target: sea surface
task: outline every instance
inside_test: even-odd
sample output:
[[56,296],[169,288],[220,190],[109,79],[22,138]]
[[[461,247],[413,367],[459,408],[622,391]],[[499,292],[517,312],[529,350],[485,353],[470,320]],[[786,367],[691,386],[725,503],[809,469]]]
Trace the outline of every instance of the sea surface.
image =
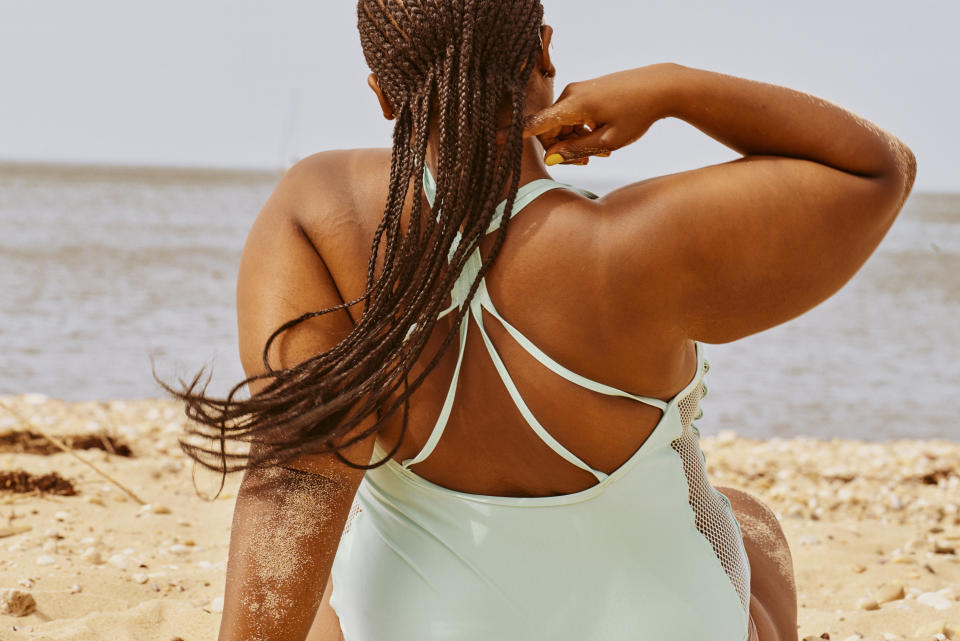
[[[236,270],[247,230],[279,179],[278,173],[14,166],[0,166],[0,394],[38,393],[69,400],[157,397],[163,394],[151,375],[153,363],[163,378],[190,377],[203,364],[213,364],[213,391],[223,392],[243,377],[236,351],[234,292]],[[885,440],[895,438],[960,438],[960,194],[914,194],[877,252],[839,293],[799,318],[778,327],[730,344],[706,346],[711,368],[700,428],[705,437],[726,428],[755,438],[807,436]],[[581,184],[601,195],[621,184]]]

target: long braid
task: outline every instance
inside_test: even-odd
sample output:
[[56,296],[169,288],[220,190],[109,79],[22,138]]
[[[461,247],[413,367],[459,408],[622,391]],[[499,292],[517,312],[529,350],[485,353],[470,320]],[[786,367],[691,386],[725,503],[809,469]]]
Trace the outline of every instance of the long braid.
[[[212,446],[180,441],[185,452],[204,466],[226,473],[254,466],[278,464],[305,453],[333,452],[349,466],[364,470],[382,465],[398,451],[407,428],[409,399],[443,357],[457,335],[482,278],[490,270],[506,238],[520,177],[525,89],[538,52],[543,9],[540,0],[358,0],[358,30],[366,60],[395,111],[389,193],[382,218],[374,233],[363,296],[340,305],[306,314],[282,324],[269,338],[262,353],[266,371],[239,382],[224,399],[208,397],[200,373],[181,391],[165,388],[186,403],[187,414],[194,422],[189,432],[213,442]],[[364,302],[364,312],[351,333],[335,347],[291,367],[273,370],[266,359],[275,338],[308,319]],[[507,194],[501,226],[492,246],[441,344],[418,375],[409,381],[412,366],[419,360],[434,329],[442,306],[466,263],[485,236],[503,192]],[[387,418],[402,407],[401,437],[382,461],[368,465],[346,460],[339,451],[379,430]],[[423,173],[431,121],[437,126],[436,195],[431,216],[422,216]],[[508,98],[512,117],[502,149],[496,144],[497,116],[503,99]],[[248,399],[236,399],[241,388],[256,380],[269,380],[267,387]],[[227,452],[226,441],[255,442],[261,446],[249,454]],[[410,188],[415,196],[408,230],[403,234],[400,217]],[[379,420],[358,434],[352,431],[358,424],[375,411]],[[384,262],[379,277],[374,270],[382,247]]]

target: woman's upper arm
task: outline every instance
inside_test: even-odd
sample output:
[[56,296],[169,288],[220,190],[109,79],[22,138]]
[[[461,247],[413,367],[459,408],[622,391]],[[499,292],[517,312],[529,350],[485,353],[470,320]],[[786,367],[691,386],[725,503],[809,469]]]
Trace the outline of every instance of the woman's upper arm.
[[[240,358],[247,376],[264,372],[263,352],[267,339],[281,325],[304,314],[336,306],[343,302],[328,268],[297,220],[297,208],[305,203],[316,204],[319,198],[336,199],[335,181],[321,172],[331,164],[325,165],[322,158],[313,157],[288,171],[264,206],[250,230],[241,259],[237,284],[237,312]],[[354,325],[348,311],[341,309],[309,319],[282,333],[274,340],[269,353],[269,365],[275,369],[292,366],[335,346],[351,332]],[[290,462],[286,466],[326,476],[341,482],[355,490],[364,472],[346,466],[333,454],[304,457]],[[340,451],[349,460],[366,462],[372,454],[373,436]],[[377,417],[373,415],[355,428],[356,433],[368,428]],[[268,383],[270,379],[251,382],[251,395]],[[328,196],[316,194],[325,184],[331,186]],[[335,210],[335,203],[328,203]]]
[[[617,245],[616,254],[622,256],[625,279],[645,278],[631,269],[646,270],[652,277],[669,279],[660,289],[671,292],[664,305],[689,338],[712,343],[728,342],[772,327],[804,313],[836,292],[853,276],[879,244],[901,208],[913,180],[912,165],[885,177],[861,177],[809,161],[783,157],[749,156],[735,161],[664,177],[624,188],[606,197],[622,211],[612,221],[611,241]],[[643,255],[636,255],[629,245],[636,239]],[[633,200],[634,218],[626,212]]]

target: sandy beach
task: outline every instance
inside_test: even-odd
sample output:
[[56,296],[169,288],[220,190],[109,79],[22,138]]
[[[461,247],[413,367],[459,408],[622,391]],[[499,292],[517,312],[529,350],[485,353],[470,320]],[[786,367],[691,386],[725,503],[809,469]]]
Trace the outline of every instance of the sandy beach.
[[[82,402],[69,403],[37,395],[0,397],[0,581],[0,640],[198,641],[215,639],[219,623],[231,516],[239,476],[231,477],[217,501],[203,500],[195,491],[191,464],[175,442],[184,422],[179,405],[165,400]],[[804,438],[753,440],[726,431],[701,439],[713,485],[737,487],[757,495],[775,511],[790,541],[799,592],[799,639],[863,640],[907,640],[960,639],[960,443],[937,440],[903,440],[878,443]],[[50,434],[125,487],[133,497],[75,457],[52,446],[46,437],[21,434],[32,427]],[[219,485],[218,476],[197,470],[196,485],[211,495]],[[39,485],[49,491],[19,492]]]

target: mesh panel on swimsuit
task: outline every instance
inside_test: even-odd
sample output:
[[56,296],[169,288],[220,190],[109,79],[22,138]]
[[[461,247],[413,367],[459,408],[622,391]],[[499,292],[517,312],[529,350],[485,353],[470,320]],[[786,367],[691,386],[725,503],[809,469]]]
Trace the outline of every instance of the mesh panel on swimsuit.
[[359,504],[359,499],[355,497],[350,510],[343,530],[343,534],[346,534],[350,529],[353,520],[356,516],[362,509]]
[[[669,444],[681,457],[689,491],[689,502],[695,514],[696,527],[710,543],[739,596],[745,611],[749,613],[750,591],[750,569],[736,543],[741,540],[740,528],[731,511],[727,499],[708,482],[705,467],[705,456],[699,445],[699,432],[691,422],[700,416],[699,409],[700,400],[706,395],[706,387],[702,382],[677,404],[684,430],[680,436]],[[704,373],[710,366],[704,362]]]

